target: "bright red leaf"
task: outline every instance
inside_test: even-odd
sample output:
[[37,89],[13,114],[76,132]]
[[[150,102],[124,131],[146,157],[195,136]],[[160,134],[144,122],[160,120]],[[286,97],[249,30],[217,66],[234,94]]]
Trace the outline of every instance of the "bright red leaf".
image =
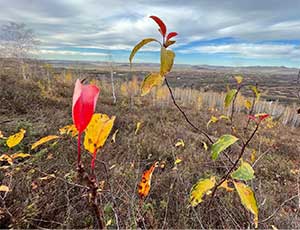
[[78,159],[77,164],[78,162],[78,167],[80,167],[81,160],[80,159],[81,156],[80,151],[80,142],[81,134],[85,129],[89,123],[92,117],[95,110],[97,99],[100,91],[98,87],[94,85],[83,85],[78,78],[75,84],[75,86],[73,95],[72,114],[73,121],[77,130],[78,130]]
[[93,85],[84,85],[80,82],[79,78],[76,82],[73,97],[72,113],[73,121],[78,131],[79,132],[83,132],[89,123],[91,119],[94,112],[96,106],[96,102],[99,94],[99,90],[97,86]]
[[269,114],[260,114],[258,117],[260,121],[261,121],[269,117]]
[[167,39],[167,41],[173,37],[177,36],[179,34],[176,32],[170,32],[167,36],[166,41]]
[[159,30],[163,37],[165,37],[167,29],[166,26],[162,20],[156,16],[150,16],[150,18],[151,18],[158,24],[160,29]]

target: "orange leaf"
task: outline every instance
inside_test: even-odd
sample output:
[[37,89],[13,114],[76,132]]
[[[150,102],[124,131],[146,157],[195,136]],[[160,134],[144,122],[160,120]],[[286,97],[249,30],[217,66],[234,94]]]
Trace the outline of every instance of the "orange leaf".
[[151,185],[151,178],[154,171],[157,166],[158,168],[158,162],[155,162],[148,170],[144,171],[141,181],[138,187],[138,193],[141,199],[144,199],[149,193]]

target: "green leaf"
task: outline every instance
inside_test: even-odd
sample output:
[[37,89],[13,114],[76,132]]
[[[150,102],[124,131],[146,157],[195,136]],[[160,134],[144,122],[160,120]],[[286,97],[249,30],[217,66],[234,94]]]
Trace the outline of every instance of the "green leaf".
[[255,228],[259,227],[258,226],[258,210],[257,203],[255,198],[254,193],[250,187],[241,182],[233,182],[236,189],[240,198],[241,202],[245,208],[249,210],[253,215],[254,213],[254,218]]
[[254,178],[254,171],[252,167],[249,163],[245,162],[242,160],[241,159],[241,164],[238,169],[234,171],[231,175],[232,178],[234,179],[248,181],[246,180],[250,180]]
[[256,97],[256,102],[259,101],[260,97],[260,93],[256,86],[250,86],[252,91],[253,91]]
[[190,195],[190,204],[194,207],[196,206],[203,201],[202,199],[205,194],[209,193],[209,192],[215,185],[215,183],[216,181],[214,176],[210,177],[212,178],[204,179],[200,179],[192,188]]
[[235,143],[235,142],[239,139],[234,136],[230,135],[224,135],[220,137],[211,147],[212,159],[215,160],[217,159],[220,153],[231,145]]
[[169,50],[165,49],[167,48],[162,47],[161,50],[161,63],[160,74],[163,76],[171,71],[173,64],[175,56],[175,53],[173,51]]
[[158,87],[162,85],[164,80],[164,77],[159,73],[150,73],[150,74],[146,76],[142,84],[141,89],[141,96],[143,96],[149,93],[154,86]]
[[233,99],[237,92],[237,89],[231,89],[233,90],[229,90],[226,95],[224,102],[225,107],[228,107],[231,103]]
[[132,63],[132,60],[137,51],[142,47],[147,44],[151,42],[155,41],[159,43],[156,39],[152,38],[148,38],[144,39],[135,46],[131,52],[129,59],[130,63]]

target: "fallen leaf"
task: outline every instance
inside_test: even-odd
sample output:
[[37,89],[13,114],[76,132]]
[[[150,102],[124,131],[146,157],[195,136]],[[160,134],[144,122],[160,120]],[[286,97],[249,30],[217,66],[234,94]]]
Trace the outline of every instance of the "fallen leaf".
[[185,145],[184,141],[181,139],[180,139],[175,143],[175,147],[180,147],[180,146],[184,147]]
[[119,130],[117,129],[114,133],[111,140],[112,140],[113,143],[116,143],[116,136]]
[[174,163],[177,164],[181,163],[183,161],[179,158],[177,158]]
[[44,137],[37,141],[33,144],[32,145],[31,150],[32,150],[45,143],[55,139],[60,138],[59,136],[54,135],[51,135]]
[[4,185],[0,185],[0,192],[9,192],[9,187],[8,187]]
[[74,136],[78,135],[78,131],[75,126],[74,124],[70,124],[72,125],[67,125],[59,129],[60,135],[64,135],[65,134],[69,135],[69,133],[72,137],[76,137]]
[[144,199],[149,193],[151,185],[151,181],[152,175],[156,167],[158,167],[158,162],[155,162],[149,169],[143,172],[142,178],[140,183],[139,184],[138,189],[138,193],[141,199]]
[[10,148],[11,148],[19,144],[22,140],[23,139],[26,132],[27,131],[23,129],[19,129],[21,130],[17,133],[13,135],[9,136],[6,142],[7,146]]
[[141,122],[137,122],[136,126],[135,135],[137,135],[137,134],[140,129],[142,123]]
[[49,174],[49,175],[42,177],[39,178],[39,180],[43,180],[41,181],[52,179],[56,177],[55,174]]
[[10,157],[14,159],[19,158],[26,158],[32,156],[30,154],[24,153],[15,153]]

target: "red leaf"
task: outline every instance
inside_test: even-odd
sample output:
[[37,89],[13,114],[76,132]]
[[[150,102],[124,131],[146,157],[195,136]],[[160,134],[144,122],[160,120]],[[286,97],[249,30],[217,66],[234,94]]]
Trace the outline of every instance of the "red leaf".
[[177,36],[179,34],[176,32],[170,32],[167,36],[166,41],[167,39],[167,41],[173,37]]
[[79,133],[83,132],[89,123],[91,119],[94,112],[96,106],[96,102],[99,94],[99,90],[97,86],[93,85],[84,85],[79,81],[81,80],[77,79],[73,95],[73,99],[72,112],[73,121]]
[[167,29],[166,30],[166,26],[162,20],[156,16],[150,16],[150,18],[151,18],[158,24],[160,28],[159,30],[163,37],[165,37]]
[[259,120],[262,121],[270,116],[269,114],[262,114],[258,116]]

